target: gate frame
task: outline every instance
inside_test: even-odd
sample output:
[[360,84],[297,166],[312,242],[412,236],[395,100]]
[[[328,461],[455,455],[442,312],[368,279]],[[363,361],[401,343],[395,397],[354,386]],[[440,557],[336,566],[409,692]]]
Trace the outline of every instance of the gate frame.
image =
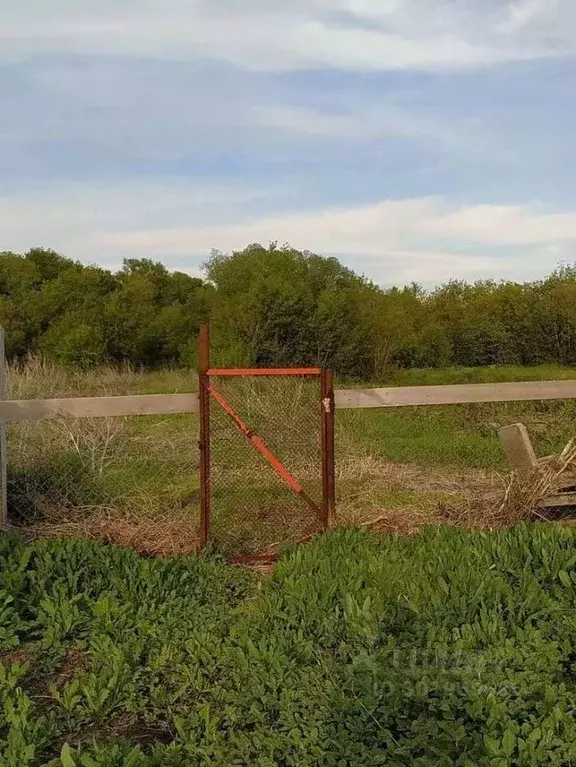
[[[335,408],[333,374],[331,370],[323,368],[210,368],[210,334],[208,325],[201,325],[199,335],[199,354],[198,375],[200,426],[199,430],[200,510],[200,524],[199,549],[204,551],[210,539],[211,521],[211,426],[210,422],[211,400],[215,398],[257,450],[267,453],[266,459],[277,473],[289,476],[283,480],[313,508],[317,505],[302,491],[298,492],[290,481],[291,475],[260,439],[254,435],[232,409],[228,410],[220,400],[227,401],[210,385],[211,376],[308,376],[317,378],[320,385],[319,412],[320,420],[320,439],[322,498],[320,508],[316,507],[323,530],[328,529],[335,519],[335,462],[334,439]],[[258,554],[250,559],[259,560]]]

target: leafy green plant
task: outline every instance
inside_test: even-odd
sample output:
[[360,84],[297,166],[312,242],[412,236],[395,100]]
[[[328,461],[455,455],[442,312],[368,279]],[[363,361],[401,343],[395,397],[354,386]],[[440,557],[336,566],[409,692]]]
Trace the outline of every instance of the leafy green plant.
[[1,579],[14,618],[13,649],[0,656],[0,760],[1,764],[62,767],[187,767],[191,765],[373,765],[471,767],[550,765],[564,767],[576,761],[576,619],[573,608],[576,585],[576,533],[570,528],[539,524],[492,532],[466,532],[447,527],[426,529],[419,538],[379,536],[352,529],[338,529],[286,552],[271,576],[260,578],[210,555],[178,559],[144,559],[129,551],[87,542],[39,542],[29,546],[0,537]]

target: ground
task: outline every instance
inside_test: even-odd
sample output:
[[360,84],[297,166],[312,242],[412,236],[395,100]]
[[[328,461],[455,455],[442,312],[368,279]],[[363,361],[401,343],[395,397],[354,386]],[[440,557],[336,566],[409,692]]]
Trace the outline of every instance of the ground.
[[418,536],[377,535],[352,529],[337,529],[287,551],[270,576],[262,576],[226,564],[218,557],[143,558],[128,550],[85,541],[39,541],[28,547],[9,537],[0,535],[0,762],[8,767],[180,767],[246,765],[258,767],[373,767],[497,767],[568,766],[576,760],[576,705],[575,660],[576,537],[573,528],[537,523],[487,533],[440,526],[423,529]]
[[[199,494],[198,489],[197,418],[193,415],[98,419],[71,419],[9,426],[8,435],[9,463],[9,502],[12,522],[46,536],[86,536],[134,546],[143,552],[176,554],[194,550],[197,544]],[[461,520],[463,510],[471,510],[478,521],[481,508],[492,510],[505,491],[509,471],[496,434],[499,426],[520,420],[527,424],[538,455],[557,453],[572,436],[576,404],[572,401],[337,411],[336,426],[338,517],[343,523],[377,521],[381,528],[411,531],[426,523]],[[225,417],[213,411],[216,432],[214,526],[220,549],[239,553],[261,549],[314,532],[307,510],[296,504]],[[317,495],[319,477],[313,452],[316,418],[315,404],[303,387],[282,389],[283,383],[261,384],[235,391],[249,415],[298,477]],[[108,368],[75,373],[34,361],[11,371],[11,397],[20,398],[194,391],[196,378],[190,371],[144,371]],[[576,370],[553,366],[399,371],[386,380],[361,385],[420,385],[444,383],[556,379],[576,376]],[[360,383],[343,381],[337,385],[349,387]]]

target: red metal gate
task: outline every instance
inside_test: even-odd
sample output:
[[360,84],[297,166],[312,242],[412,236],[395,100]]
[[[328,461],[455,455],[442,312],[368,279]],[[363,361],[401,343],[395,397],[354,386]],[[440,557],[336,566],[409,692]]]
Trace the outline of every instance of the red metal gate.
[[321,368],[237,369],[210,368],[209,329],[203,325],[200,335],[199,397],[200,407],[200,541],[202,549],[209,543],[235,561],[273,558],[283,543],[304,540],[316,532],[327,529],[333,519],[335,504],[334,461],[334,397],[332,372]]

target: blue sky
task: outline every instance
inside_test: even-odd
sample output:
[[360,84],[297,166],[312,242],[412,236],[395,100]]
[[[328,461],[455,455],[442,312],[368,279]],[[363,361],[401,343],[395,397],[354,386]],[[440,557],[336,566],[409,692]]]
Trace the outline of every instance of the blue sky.
[[576,4],[571,0],[301,0],[100,0],[22,0],[0,5],[0,248],[23,251],[34,245],[47,245],[78,259],[117,268],[125,257],[147,256],[161,260],[168,266],[196,273],[212,247],[226,251],[274,239],[336,257],[384,285],[418,281],[430,286],[450,278],[538,279],[561,262],[574,262],[576,239]]

